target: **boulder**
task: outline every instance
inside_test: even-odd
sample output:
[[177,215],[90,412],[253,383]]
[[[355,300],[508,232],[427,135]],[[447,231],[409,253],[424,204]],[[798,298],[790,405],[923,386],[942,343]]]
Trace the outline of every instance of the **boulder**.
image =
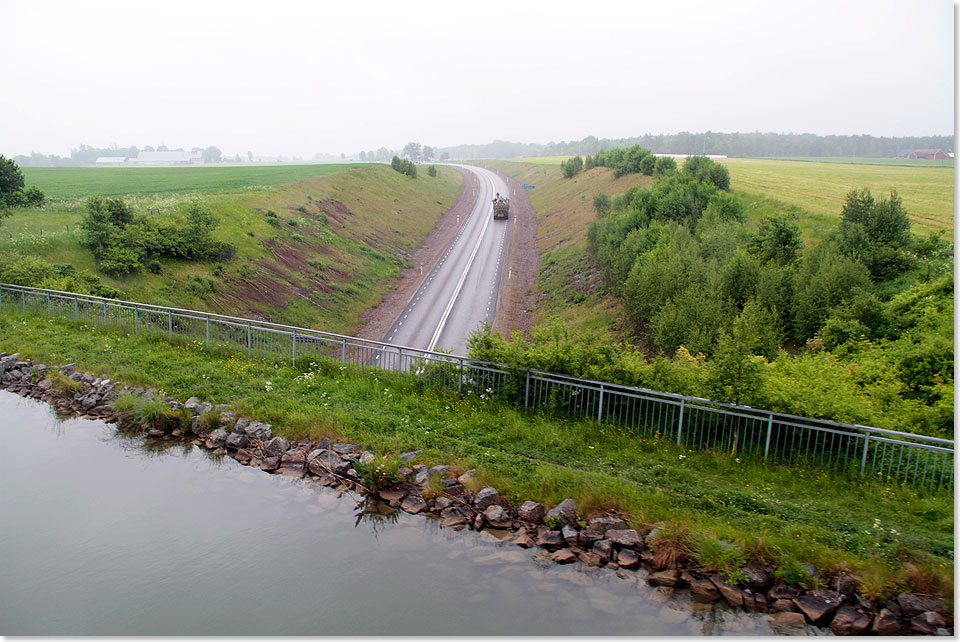
[[640,559],[636,552],[630,549],[623,549],[617,553],[617,562],[620,567],[629,569],[638,568],[640,561]]
[[549,510],[546,514],[545,518],[559,517],[566,523],[572,523],[576,521],[578,508],[575,500],[568,498],[562,501],[556,506]]
[[360,446],[354,444],[344,443],[334,443],[332,447],[333,451],[341,455],[349,453],[359,453],[361,450]]
[[579,542],[579,532],[573,525],[564,525],[561,529],[561,535],[568,546],[576,546]]
[[744,605],[744,596],[742,591],[738,588],[730,585],[718,576],[713,576],[709,579],[716,587],[727,602],[732,606],[739,607]]
[[596,552],[588,551],[586,552],[582,552],[577,555],[580,561],[589,566],[600,568],[605,563],[600,556]]
[[524,501],[517,510],[519,518],[524,521],[536,524],[542,523],[545,515],[545,508],[543,504],[531,501]]
[[450,507],[443,510],[441,513],[442,522],[441,523],[443,527],[449,527],[466,524],[468,519],[456,508]]
[[368,451],[364,451],[360,453],[359,462],[364,465],[368,465],[374,462],[376,458],[372,452]]
[[843,596],[837,592],[818,589],[809,592],[793,600],[799,609],[808,619],[812,623],[818,625],[827,623],[832,615],[841,605],[843,601]]
[[271,456],[262,460],[260,466],[261,470],[268,472],[274,472],[279,468],[280,464],[280,456]]
[[604,539],[593,542],[592,551],[598,554],[603,562],[606,563],[611,561],[613,554],[613,545],[609,540]]
[[910,593],[900,593],[896,600],[900,608],[904,618],[911,619],[927,611],[934,611],[938,609],[942,606],[942,602],[936,598],[929,596],[922,596]]
[[245,434],[234,432],[227,437],[225,446],[229,449],[239,449],[245,447],[248,443],[248,438]]
[[672,569],[653,573],[646,579],[651,585],[658,586],[677,587],[682,583],[680,570]]
[[497,505],[490,505],[483,511],[484,520],[495,528],[508,528],[512,527],[513,520],[501,506]]
[[792,612],[779,612],[771,615],[770,620],[771,628],[776,635],[806,635],[806,622],[803,614]]
[[719,589],[710,580],[698,579],[690,583],[690,594],[693,599],[698,602],[707,603],[718,600],[721,596]]
[[199,398],[192,396],[184,403],[183,407],[187,409],[196,414],[196,409],[201,403]]
[[635,529],[611,529],[606,531],[605,537],[619,548],[631,548],[637,550],[643,547],[643,537]]
[[601,532],[601,534],[605,534],[607,530],[614,529],[629,529],[627,522],[623,518],[613,515],[601,515],[593,517],[588,520],[588,528],[593,528]]
[[267,442],[273,437],[272,428],[270,424],[258,422],[252,422],[246,427],[245,432],[250,439],[257,439],[263,442]]
[[830,584],[831,588],[847,597],[851,597],[855,594],[856,588],[856,580],[846,572],[840,571]]
[[465,472],[457,477],[457,482],[463,485],[467,485],[477,479],[475,470],[472,469]]
[[577,559],[575,554],[568,549],[561,549],[551,554],[551,560],[559,564],[565,564],[573,562]]
[[433,507],[436,512],[441,512],[445,509],[456,504],[453,499],[445,496],[442,496],[435,499],[433,503]]
[[408,491],[404,489],[385,489],[378,492],[378,493],[381,498],[392,506],[396,501],[397,505],[408,495]]
[[514,541],[514,544],[521,547],[526,549],[535,546],[535,542],[525,531],[521,531]]
[[[451,496],[460,497],[464,495],[465,490],[463,486],[457,483],[453,483],[452,485],[447,486],[444,490],[445,493]],[[457,480],[449,480],[454,482]]]
[[588,547],[597,541],[604,540],[606,529],[600,525],[590,524],[580,532],[580,541],[583,546]]
[[500,498],[497,490],[493,488],[487,487],[480,490],[476,495],[474,499],[474,505],[480,509],[484,509],[488,507],[499,503]]
[[205,414],[213,410],[214,405],[209,402],[204,402],[197,405],[193,410],[195,414]]
[[333,468],[333,473],[340,476],[346,476],[351,473],[355,472],[350,460],[345,460],[341,459],[334,463]]
[[764,592],[771,587],[773,579],[770,573],[763,569],[748,564],[740,569],[746,579],[747,586],[754,591],[760,592]]
[[404,463],[408,463],[414,459],[422,450],[415,450],[413,451],[405,452],[400,454],[400,460]]
[[943,617],[935,611],[927,611],[911,619],[911,629],[916,632],[922,634],[936,635],[938,629],[945,628],[946,624]]
[[792,599],[798,596],[798,589],[784,583],[777,583],[768,593],[768,597],[775,600],[780,599]]
[[269,440],[265,445],[265,449],[268,454],[274,456],[280,456],[288,450],[290,446],[288,440],[281,436],[277,436]]
[[336,466],[341,463],[340,457],[332,451],[321,449],[317,449],[310,452],[307,457],[307,466],[310,473],[318,477],[326,475],[335,470]]
[[560,531],[543,529],[538,535],[537,545],[543,547],[561,547],[565,544],[564,539]]
[[225,446],[229,434],[223,428],[218,428],[210,433],[207,437],[205,444],[207,448],[213,449]]
[[446,465],[438,465],[430,468],[430,475],[434,477],[444,478],[450,469],[450,467]]
[[246,428],[253,420],[249,417],[239,417],[234,424],[233,428],[233,432],[245,433]]
[[797,612],[798,610],[792,599],[775,599],[771,606],[772,610],[778,612]]
[[873,633],[879,636],[889,636],[896,635],[900,629],[900,623],[896,614],[891,610],[884,608],[874,617],[870,630]]
[[838,610],[831,623],[830,628],[833,633],[837,635],[862,635],[870,626],[871,622],[871,618],[848,606],[843,606]]
[[416,492],[409,492],[401,504],[401,508],[405,511],[412,514],[417,514],[427,509],[427,505],[422,496]]

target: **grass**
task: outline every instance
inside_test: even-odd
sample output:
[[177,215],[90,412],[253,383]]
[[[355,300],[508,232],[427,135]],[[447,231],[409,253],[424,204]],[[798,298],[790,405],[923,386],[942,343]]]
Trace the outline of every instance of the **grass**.
[[784,157],[782,158],[770,158],[770,160],[802,161],[820,163],[831,163],[873,165],[892,165],[912,167],[950,167],[954,167],[954,159],[944,159],[940,160],[926,159],[891,158],[863,157]]
[[[123,197],[138,212],[179,220],[187,203],[198,198],[220,222],[213,236],[237,246],[237,258],[220,264],[160,258],[160,272],[142,271],[122,279],[101,275],[103,282],[122,291],[126,299],[256,318],[338,332],[354,333],[364,309],[377,305],[409,256],[456,200],[463,176],[455,169],[440,167],[436,178],[424,174],[414,181],[382,165],[312,165],[244,168],[87,169],[41,168],[65,191],[75,176],[107,176],[103,193],[134,188],[124,181],[142,176],[161,176],[138,184],[141,192]],[[32,257],[96,272],[93,253],[81,245],[78,224],[84,212],[84,199],[53,201],[40,209],[19,209],[0,226],[0,253]],[[231,184],[255,179],[273,186],[233,191]],[[159,187],[179,180],[180,192],[152,193]],[[265,215],[270,209],[277,213],[274,227]],[[220,179],[218,191],[190,192],[196,186],[212,191]],[[311,172],[315,177],[281,184]]]
[[193,192],[205,193],[242,190],[295,182],[357,168],[358,164],[312,164],[308,165],[263,165],[247,167],[192,167],[63,168],[22,167],[26,185],[36,185],[51,199],[76,199],[92,195],[115,196]]
[[953,239],[954,213],[954,170],[946,167],[909,167],[897,165],[871,165],[847,163],[728,158],[720,161],[730,170],[732,190],[741,195],[763,199],[775,199],[790,205],[794,205],[815,216],[823,217],[826,224],[837,224],[845,197],[851,189],[869,188],[874,196],[889,195],[891,190],[896,190],[902,198],[904,207],[908,213],[915,233],[943,230],[949,238]]
[[[547,414],[529,414],[493,400],[419,391],[414,384],[387,373],[362,373],[334,362],[301,363],[299,368],[245,359],[230,352],[209,352],[196,343],[179,344],[56,321],[6,314],[0,316],[0,349],[52,364],[67,362],[130,385],[150,385],[182,401],[191,396],[233,405],[236,411],[273,424],[276,433],[291,438],[333,436],[354,441],[381,455],[423,449],[417,460],[429,465],[444,463],[478,471],[478,477],[515,503],[530,499],[552,504],[567,496],[577,500],[583,513],[602,508],[618,507],[641,529],[662,524],[663,555],[689,550],[715,566],[731,567],[741,559],[774,560],[788,570],[794,562],[809,562],[826,572],[844,569],[863,579],[865,589],[878,599],[903,590],[934,591],[951,598],[954,543],[953,495],[950,490],[935,492],[837,475],[814,469],[792,469],[733,459],[726,454],[686,452],[656,437],[638,437],[608,425],[568,420]],[[724,555],[712,541],[732,542],[736,554]]]

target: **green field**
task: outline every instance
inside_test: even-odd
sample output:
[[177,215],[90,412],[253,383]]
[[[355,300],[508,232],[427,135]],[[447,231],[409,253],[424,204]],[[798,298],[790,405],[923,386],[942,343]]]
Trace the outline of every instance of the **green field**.
[[59,168],[27,167],[21,168],[27,185],[36,185],[51,199],[81,198],[91,195],[111,196],[193,192],[223,192],[295,182],[363,166],[356,164],[311,164],[307,165],[262,165],[247,167],[141,167],[119,168]]
[[[124,277],[97,274],[106,285],[118,289],[126,299],[255,318],[345,333],[355,333],[363,310],[377,305],[407,262],[408,257],[458,197],[462,176],[456,169],[440,167],[437,178],[423,172],[414,180],[380,164],[318,165],[240,168],[152,168],[108,169],[40,168],[41,188],[52,187],[68,197],[52,200],[41,208],[20,208],[0,223],[0,273],[5,259],[37,259],[53,265],[71,264],[75,269],[98,273],[92,252],[82,245],[78,225],[85,212],[85,199],[91,194],[121,194],[136,214],[182,222],[187,205],[198,199],[219,221],[212,235],[237,247],[236,258],[218,263],[161,258],[159,272],[143,269]],[[20,268],[16,283],[41,286]],[[263,213],[276,211],[278,225],[272,227]]]
[[891,158],[856,157],[772,157],[767,160],[800,161],[822,163],[858,164],[867,165],[885,165],[935,168],[954,167],[954,159],[933,160],[925,159]]

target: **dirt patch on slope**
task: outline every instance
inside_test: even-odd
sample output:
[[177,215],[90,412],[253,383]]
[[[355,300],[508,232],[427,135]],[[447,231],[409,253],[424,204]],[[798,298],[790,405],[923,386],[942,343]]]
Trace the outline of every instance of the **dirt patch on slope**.
[[507,183],[511,196],[511,220],[505,260],[506,278],[501,278],[495,321],[492,329],[508,336],[516,330],[526,335],[532,326],[535,314],[536,304],[534,285],[540,261],[540,253],[536,245],[537,235],[536,215],[529,202],[528,193],[516,180],[498,171],[497,174]]
[[[459,197],[453,207],[442,216],[437,224],[415,251],[409,259],[414,267],[402,270],[398,281],[377,306],[365,310],[361,317],[356,337],[381,341],[395,321],[455,236],[459,227],[458,216],[462,221],[470,214],[474,200],[474,191],[477,187],[477,180],[475,175],[469,171],[457,168],[464,177]],[[420,270],[421,262],[423,266],[423,275]]]

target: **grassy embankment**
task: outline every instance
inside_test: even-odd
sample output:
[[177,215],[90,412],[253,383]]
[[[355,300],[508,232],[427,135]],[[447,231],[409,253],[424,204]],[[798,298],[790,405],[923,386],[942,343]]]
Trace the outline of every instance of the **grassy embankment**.
[[847,569],[861,580],[864,593],[879,598],[906,589],[952,597],[953,557],[953,492],[932,492],[870,479],[857,481],[816,470],[799,470],[742,462],[724,454],[683,451],[668,443],[635,437],[608,426],[525,413],[492,400],[463,398],[418,390],[387,372],[376,377],[331,363],[320,364],[309,378],[293,367],[248,360],[235,354],[208,352],[197,344],[174,345],[162,340],[12,314],[0,315],[0,351],[14,351],[49,364],[76,362],[80,367],[130,384],[154,386],[181,400],[193,395],[232,405],[239,411],[273,423],[278,433],[293,437],[331,435],[354,440],[379,453],[396,453],[420,447],[424,464],[451,463],[474,469],[514,502],[530,499],[551,503],[568,496],[577,499],[584,513],[597,508],[620,507],[639,528],[662,524],[676,546],[706,567],[732,570],[750,558],[776,563],[791,582],[803,579],[798,563],[810,562],[823,572]]
[[[0,226],[0,251],[9,256],[30,257],[95,273],[97,267],[92,253],[81,244],[77,225],[85,211],[85,199],[91,195],[120,195],[133,206],[135,213],[178,219],[189,202],[198,199],[220,221],[212,236],[237,246],[236,258],[219,263],[160,258],[160,273],[143,270],[123,278],[100,274],[104,283],[120,290],[124,297],[140,301],[263,319],[338,332],[354,332],[363,309],[377,304],[407,258],[457,198],[462,177],[455,169],[442,168],[435,179],[424,172],[413,180],[383,165],[309,165],[241,168],[133,168],[125,169],[25,168],[26,179],[46,192],[51,201],[41,209],[19,209]],[[272,226],[264,214],[268,209],[277,212],[280,226]]]
[[[588,226],[596,217],[591,198],[601,192],[615,198],[634,185],[649,186],[654,179],[630,173],[616,180],[609,168],[597,167],[565,180],[559,166],[569,156],[486,161],[481,164],[506,173],[519,182],[536,185],[529,198],[536,213],[541,264],[535,287],[538,308],[534,328],[559,317],[571,329],[591,329],[606,333],[615,341],[629,340],[629,328],[623,326],[624,315],[621,304],[607,293],[588,253],[586,235]],[[877,198],[895,188],[902,198],[915,232],[920,235],[942,229],[947,238],[953,239],[953,169],[924,166],[865,165],[733,158],[721,160],[730,170],[732,190],[745,201],[747,214],[754,226],[766,216],[777,213],[794,214],[807,245],[820,239],[839,223],[843,200],[848,191],[868,187]]]

